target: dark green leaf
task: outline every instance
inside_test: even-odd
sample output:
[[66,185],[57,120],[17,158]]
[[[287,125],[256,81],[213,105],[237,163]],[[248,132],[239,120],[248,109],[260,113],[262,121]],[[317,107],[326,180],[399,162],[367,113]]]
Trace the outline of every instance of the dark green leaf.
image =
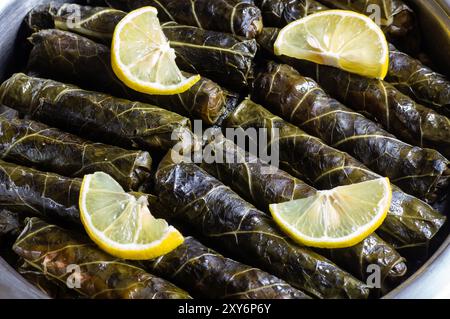
[[96,90],[120,97],[157,105],[181,114],[201,119],[208,124],[214,124],[225,111],[227,103],[227,93],[220,86],[204,77],[186,92],[176,95],[150,95],[138,93],[128,88],[117,79],[111,67],[110,59],[111,53],[108,47],[78,35],[68,32],[57,30],[45,30],[34,34],[31,38],[34,47],[30,55],[29,69],[44,77],[51,78],[70,83],[75,83],[84,88]]
[[306,295],[278,278],[258,269],[247,266],[225,257],[206,247],[192,237],[187,237],[182,245],[170,253],[154,261],[144,262],[145,268],[153,273],[169,279],[189,291],[195,292],[196,295],[211,298],[252,299],[309,299]]
[[117,147],[98,143],[94,143],[34,121],[22,119],[9,119],[0,114],[0,158],[10,162],[37,168],[43,171],[48,171],[71,177],[82,177],[86,174],[102,171],[112,176],[126,189],[138,189],[149,181],[152,162],[152,158],[149,153],[140,151],[130,151]]
[[277,27],[282,27],[294,21],[314,13],[323,11],[329,9],[317,1],[313,0],[255,0],[255,3],[261,10],[265,27],[266,26]]
[[[14,245],[13,250],[38,272],[46,275],[64,284],[68,282],[72,283],[71,276],[75,279],[79,279],[80,286],[73,289],[83,296],[90,298],[109,299],[190,299],[189,295],[184,291],[164,280],[149,274],[142,269],[125,261],[116,259],[101,251],[92,243],[88,239],[63,229],[57,226],[48,224],[37,218],[31,218]],[[69,266],[78,266],[80,272],[74,273]]]
[[305,248],[295,244],[281,233],[272,219],[245,201],[227,187],[194,164],[184,163],[174,164],[170,152],[160,165],[156,177],[156,184],[161,202],[168,207],[166,218],[193,228],[202,236],[215,243],[231,254],[235,254],[244,260],[280,277],[295,287],[317,297],[324,298],[367,298],[368,290],[365,285],[354,278],[323,257]]
[[[266,128],[270,134],[273,128],[279,128],[279,136],[269,136],[269,144],[279,142],[279,154],[282,167],[295,176],[308,181],[319,188],[328,189],[341,185],[353,184],[381,177],[374,173],[346,153],[328,146],[319,139],[307,134],[295,126],[272,114],[261,106],[256,104],[249,100],[245,100],[224,123],[226,127],[240,128],[244,130],[251,128]],[[378,231],[382,238],[397,248],[422,244],[429,241],[439,230],[445,221],[445,217],[436,211],[432,207],[416,198],[406,194],[394,185],[392,204],[387,218]]]
[[[252,68],[252,61],[255,56],[257,47],[255,40],[244,40],[230,34],[205,30],[197,27],[180,25],[174,22],[168,22],[162,25],[164,32],[177,56],[177,63],[180,68],[187,72],[197,73],[215,80],[221,84],[239,90],[248,86],[247,79]],[[53,3],[35,8],[29,13],[26,20],[32,30],[36,32],[45,29],[55,28],[74,32],[86,37],[101,41],[109,45],[117,23],[125,16],[125,12],[108,8],[82,6],[71,4],[58,4]],[[73,13],[80,14],[80,22],[73,23]]]
[[316,82],[311,79],[301,76],[298,72],[288,65],[281,65],[270,62],[263,71],[259,73],[253,85],[252,98],[267,107],[273,112],[312,135],[320,138],[327,144],[350,154],[374,171],[389,178],[407,193],[433,202],[449,191],[450,177],[450,162],[436,151],[429,149],[423,149],[406,144],[384,130],[377,124],[360,114],[353,111],[327,95]]
[[[431,109],[417,103],[412,99],[399,91],[391,84],[380,80],[367,78],[328,66],[315,64],[310,62],[281,56],[281,60],[297,69],[302,75],[314,78],[326,92],[354,110],[361,113],[378,122],[389,132],[393,134],[398,138],[416,146],[436,149],[449,159],[450,156],[450,119],[438,113]],[[265,28],[258,39],[259,44],[267,51],[273,53],[273,45],[279,30],[275,28]]]
[[183,117],[177,114],[155,106],[112,97],[101,93],[82,90],[75,86],[38,78],[30,77],[23,74],[15,74],[0,87],[0,101],[23,113],[28,114],[34,119],[94,140],[127,148],[136,147],[146,150],[167,150],[181,141],[192,142],[193,140],[189,119]]
[[[151,272],[164,278],[172,280],[184,288],[204,298],[302,298],[307,298],[304,294],[293,288],[283,281],[258,269],[249,267],[222,256],[206,247],[192,238],[188,238],[181,246],[168,254],[156,260],[143,262],[143,266]],[[78,207],[78,200],[82,180],[65,178],[56,174],[40,172],[36,170],[15,165],[0,161],[0,208],[6,207],[19,213],[23,216],[37,215],[47,219],[57,217],[59,221],[72,223],[77,226],[81,224]],[[143,195],[148,197],[150,210],[157,218],[166,218],[168,210],[160,204],[155,196],[135,193],[139,197]],[[4,215],[0,212],[0,225],[2,225],[3,215],[9,229],[15,224],[11,222],[10,213]]]
[[106,2],[113,7],[128,11],[147,6],[154,6],[158,11],[158,16],[161,21],[174,21],[182,24],[194,26],[207,30],[212,30],[230,33],[248,38],[253,38],[261,31],[262,25],[262,19],[260,10],[254,4],[253,0],[197,0],[195,1],[187,0],[108,0]]
[[450,117],[450,81],[444,76],[430,69],[419,61],[400,51],[391,45],[390,48],[390,56],[389,71],[386,80],[394,85],[394,86],[405,94],[426,105],[440,113]]
[[[270,216],[269,205],[275,203],[280,203],[311,196],[317,193],[315,189],[298,179],[283,171],[264,163],[254,156],[246,152],[220,134],[215,134],[215,138],[206,145],[216,154],[221,154],[222,158],[233,159],[235,161],[226,161],[202,162],[202,168],[229,186],[240,195]],[[407,268],[403,258],[396,252],[394,248],[380,239],[377,235],[373,234],[357,245],[349,248],[317,251],[331,259],[344,269],[349,271],[364,282],[371,273],[367,271],[367,267],[372,264],[380,267],[382,279],[382,287],[384,291],[389,290],[392,284],[401,282],[405,277]]]

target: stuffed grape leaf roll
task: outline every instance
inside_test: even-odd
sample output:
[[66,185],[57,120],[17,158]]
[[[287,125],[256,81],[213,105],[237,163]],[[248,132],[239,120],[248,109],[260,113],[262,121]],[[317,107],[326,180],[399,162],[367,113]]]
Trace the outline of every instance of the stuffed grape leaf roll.
[[[170,43],[171,48],[175,50],[177,58],[177,65],[184,71],[198,74],[213,79],[222,85],[238,90],[248,86],[247,80],[252,68],[252,62],[256,54],[257,46],[255,39],[243,39],[230,34],[206,30],[192,26],[180,25],[174,22],[167,22],[162,25],[163,31]],[[45,29],[50,29],[54,28],[74,32],[94,40],[99,40],[109,45],[114,31],[117,24],[127,13],[109,8],[83,6],[72,4],[59,4],[51,3],[47,5],[38,6],[28,14],[26,21],[31,29],[35,32]],[[79,23],[74,23],[72,17],[74,13],[80,13],[80,19]]]
[[418,197],[434,202],[450,191],[450,164],[448,160],[435,150],[421,148],[412,146],[399,140],[362,115],[353,111],[327,95],[315,81],[302,76],[290,66],[269,62],[257,76],[253,84],[252,99],[266,106],[276,114],[309,133],[320,138],[329,145],[350,154],[374,171],[389,178],[406,192]]
[[[450,155],[450,119],[438,113],[431,109],[417,103],[412,99],[402,93],[391,84],[381,80],[367,78],[335,68],[306,61],[280,56],[281,60],[297,69],[302,75],[310,77],[317,81],[326,92],[352,109],[363,114],[381,124],[385,129],[404,141],[416,146],[436,149],[449,159]],[[258,40],[261,46],[266,50],[273,53],[273,45],[279,30],[275,28],[265,28]]]
[[27,114],[34,119],[88,138],[127,148],[140,148],[146,150],[150,149],[159,151],[168,149],[180,142],[189,147],[193,140],[193,134],[190,130],[190,120],[175,113],[152,105],[116,98],[109,95],[96,92],[82,90],[77,87],[50,80],[32,77],[22,74],[15,74],[0,87],[0,101],[8,105],[22,113]]
[[26,262],[24,260],[23,263],[17,268],[17,272],[22,276],[30,283],[45,294],[54,299],[85,299],[85,297],[81,295],[76,291],[67,287],[67,283],[58,281],[57,280],[34,268]]
[[450,116],[450,81],[443,75],[435,72],[418,60],[398,50],[392,45],[390,45],[389,68],[388,74],[386,80],[394,85],[397,89],[421,103],[448,117]]
[[[90,298],[105,299],[190,299],[188,293],[164,280],[147,273],[144,269],[113,257],[101,251],[92,243],[88,239],[54,225],[49,224],[37,218],[31,218],[13,246],[13,250],[38,272],[43,273],[58,281],[72,285],[77,292],[83,296]],[[71,265],[78,265],[76,277],[73,276],[73,269]]]
[[126,150],[118,147],[88,141],[76,136],[31,120],[21,119],[9,119],[0,114],[0,159],[28,166],[35,167],[41,170],[54,172],[68,177],[82,177],[86,174],[102,171],[112,176],[127,190],[137,190],[149,183],[152,159],[148,152]]
[[[270,216],[268,209],[270,204],[286,202],[311,196],[317,193],[315,189],[302,181],[283,171],[267,164],[251,154],[246,152],[230,140],[226,139],[220,132],[215,132],[207,145],[214,155],[220,154],[220,158],[234,159],[230,161],[203,161],[201,167],[230,187],[245,199],[254,204],[262,211]],[[367,270],[368,265],[377,265],[380,269],[382,290],[386,291],[405,279],[407,268],[403,258],[395,250],[392,246],[386,243],[376,235],[372,234],[355,246],[343,249],[319,250],[319,253],[329,258],[344,269],[350,272],[362,281],[366,282],[370,274]]]
[[127,11],[131,11],[140,7],[151,6],[155,7],[158,11],[158,16],[161,21],[174,21],[182,24],[194,26],[207,30],[219,31],[233,34],[247,38],[254,38],[262,30],[262,19],[260,10],[254,4],[253,0],[197,0],[195,1],[187,0],[106,0],[106,3],[115,8]]
[[403,0],[319,0],[328,6],[346,10],[356,11],[369,16],[379,15],[381,27],[390,39],[394,39],[406,36],[409,32],[413,30],[415,25],[415,17],[413,12],[410,7],[407,6]]
[[206,124],[215,124],[226,110],[228,99],[228,93],[214,82],[204,77],[186,92],[175,95],[151,95],[138,93],[126,87],[115,75],[111,67],[110,59],[111,53],[109,47],[73,33],[57,30],[44,30],[32,35],[30,40],[34,46],[31,52],[28,67],[31,72],[36,73],[40,76],[50,78],[69,83],[74,83],[84,88],[103,92],[128,99],[156,105],[180,114],[203,120]]
[[[180,286],[204,298],[241,298],[300,299],[308,297],[285,282],[261,270],[247,266],[225,257],[203,245],[194,238],[187,238],[183,244],[170,253],[155,260],[142,262],[142,266],[151,273],[174,281]],[[55,219],[64,223],[76,226],[81,226],[78,204],[81,185],[81,179],[72,179],[52,173],[45,173],[32,169],[0,161],[0,209],[6,207],[12,211],[26,217],[34,215],[47,219]],[[166,208],[160,204],[155,196],[146,194],[150,204],[149,209],[156,217],[163,218],[167,217]],[[0,213],[0,226],[3,215],[5,220],[11,220]],[[144,194],[138,193],[139,197]]]
[[318,1],[312,0],[255,0],[255,4],[261,9],[264,25],[274,27],[282,27],[294,21],[314,13],[329,9]]
[[169,208],[165,218],[176,224],[183,224],[193,228],[197,233],[213,242],[231,254],[236,254],[241,258],[285,280],[295,287],[316,297],[323,298],[367,298],[368,292],[366,286],[325,258],[309,250],[294,243],[280,232],[272,219],[241,198],[229,188],[224,185],[195,164],[182,162],[176,163],[173,153],[169,152],[165,159],[161,162],[156,175],[156,188],[161,202]]
[[[245,100],[224,122],[224,127],[236,128],[244,130],[251,128],[266,128],[269,133],[278,129],[278,133],[268,137],[269,148],[272,143],[278,143],[279,154],[281,166],[292,175],[309,182],[321,189],[330,189],[340,185],[352,184],[378,178],[380,177],[346,153],[328,146],[319,139],[307,134],[297,127],[274,115],[261,106],[249,100]],[[393,186],[393,195],[391,207],[386,220],[377,232],[384,240],[398,248],[409,247],[426,243],[433,238],[445,222],[446,218],[426,203],[401,191],[398,187]]]
[[224,257],[215,251],[208,248],[192,237],[186,237],[184,243],[172,252],[153,261],[142,262],[150,272],[169,279],[180,286],[190,291],[195,295],[216,299],[310,299],[306,295],[278,278],[265,272]]

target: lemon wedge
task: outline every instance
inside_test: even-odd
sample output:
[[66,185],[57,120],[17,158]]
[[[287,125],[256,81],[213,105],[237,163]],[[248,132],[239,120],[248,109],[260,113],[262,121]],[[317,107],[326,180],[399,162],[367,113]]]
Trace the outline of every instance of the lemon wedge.
[[386,177],[361,183],[338,187],[332,190],[320,191],[308,198],[296,200],[284,203],[270,205],[270,210],[274,219],[284,232],[297,242],[304,245],[321,248],[344,248],[353,246],[360,242],[371,234],[382,224],[386,217],[392,200],[392,192],[389,180]]
[[183,243],[184,239],[180,232],[162,219],[157,219],[150,213],[146,196],[138,198],[125,192],[121,186],[108,174],[98,172],[84,177],[81,189],[79,203],[81,220],[88,235],[102,250],[118,258],[134,260],[146,260],[156,258],[168,253]]
[[165,95],[179,94],[187,90],[200,80],[200,75],[185,77],[178,67],[175,61],[176,57],[175,52],[170,46],[163,32],[157,17],[157,9],[153,7],[144,7],[131,12],[120,21],[115,30],[112,41],[111,58],[112,68],[119,79],[129,87],[139,92],[148,94]]
[[281,30],[274,45],[275,54],[311,61],[319,64],[328,65],[371,78],[384,79],[387,75],[389,64],[389,48],[385,35],[378,25],[367,16],[352,11],[338,10],[328,10],[311,15],[291,23]]

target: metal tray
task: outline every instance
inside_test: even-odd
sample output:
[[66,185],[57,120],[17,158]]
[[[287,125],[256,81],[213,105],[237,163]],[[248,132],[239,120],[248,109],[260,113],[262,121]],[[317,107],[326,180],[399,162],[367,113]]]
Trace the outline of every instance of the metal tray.
[[[26,53],[23,49],[24,36],[21,32],[22,21],[27,12],[38,4],[50,2],[50,0],[0,0],[0,28],[3,32],[0,36],[0,80],[4,79],[13,72],[21,68],[26,58]],[[428,261],[425,265],[403,284],[383,298],[450,298],[450,236],[446,233],[447,238],[437,251]],[[450,0],[409,0],[408,2],[415,10],[419,16],[421,27],[424,33],[423,38],[429,54],[444,73],[450,76],[450,60],[448,56],[450,49]],[[0,298],[48,298],[29,284],[0,257]],[[59,2],[78,2],[73,0],[71,1],[59,0]],[[428,36],[433,33],[433,37]]]

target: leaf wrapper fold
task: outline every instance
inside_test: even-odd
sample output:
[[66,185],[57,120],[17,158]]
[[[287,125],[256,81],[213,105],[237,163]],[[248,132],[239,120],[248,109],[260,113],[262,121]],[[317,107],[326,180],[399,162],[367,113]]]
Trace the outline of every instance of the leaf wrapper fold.
[[[308,61],[279,56],[280,60],[298,70],[302,75],[310,77],[317,81],[326,92],[352,109],[381,124],[385,129],[404,141],[416,146],[435,149],[450,159],[450,119],[425,106],[418,104],[408,96],[403,94],[391,84],[380,80],[367,78],[325,65],[319,65]],[[273,53],[273,45],[280,29],[272,28],[265,28],[258,39],[258,43],[269,53]]]
[[137,190],[149,181],[152,162],[152,158],[148,152],[126,150],[118,147],[88,141],[76,136],[34,121],[17,118],[10,120],[0,115],[0,158],[18,164],[37,168],[43,171],[54,172],[64,176],[73,177],[82,177],[87,174],[91,174],[98,171],[102,171],[110,175],[126,189],[132,189]]
[[160,106],[174,112],[194,118],[202,119],[206,124],[215,124],[225,111],[227,106],[228,93],[214,82],[204,77],[186,92],[176,95],[151,95],[138,93],[125,86],[115,75],[111,67],[110,59],[111,55],[109,47],[73,33],[59,30],[44,30],[32,35],[30,40],[34,46],[30,55],[28,69],[40,76],[54,79],[65,82],[77,84],[83,88],[101,91],[115,96]]
[[208,240],[215,243],[230,254],[237,254],[241,258],[285,280],[293,286],[316,297],[323,298],[367,298],[368,290],[364,285],[349,274],[343,271],[325,258],[311,251],[292,242],[278,231],[272,219],[241,198],[235,193],[196,165],[182,162],[177,164],[171,160],[173,154],[169,153],[160,165],[156,177],[156,188],[161,202],[169,207],[166,218],[176,223],[186,225],[193,228],[196,232]]
[[[183,244],[168,254],[152,261],[141,262],[142,266],[151,273],[173,281],[184,288],[204,298],[234,298],[245,299],[249,298],[272,299],[303,299],[309,297],[276,277],[258,269],[250,267],[225,257],[206,247],[193,238],[187,238]],[[0,209],[5,207],[26,217],[36,215],[46,219],[56,218],[57,220],[77,226],[81,225],[78,207],[78,201],[80,194],[81,180],[67,178],[51,173],[45,173],[29,168],[19,166],[0,161]],[[166,208],[160,204],[155,196],[146,194],[136,193],[139,197],[143,195],[148,196],[150,211],[158,218],[166,218]],[[8,228],[4,232],[11,230],[11,216],[17,219],[15,213],[0,213],[0,234],[3,220],[8,221]]]
[[[305,180],[321,189],[329,189],[342,185],[347,185],[374,179],[381,178],[348,154],[328,146],[319,139],[308,134],[297,127],[274,115],[261,106],[249,100],[245,100],[226,120],[223,124],[227,127],[245,130],[249,128],[265,128],[269,134],[268,141],[269,148],[276,143],[279,150],[281,167],[298,178]],[[444,223],[446,218],[426,203],[402,191],[397,187],[393,186],[393,195],[391,207],[387,218],[377,232],[384,240],[397,248],[409,247],[426,243],[437,233]]]
[[[270,204],[286,202],[311,196],[316,193],[316,189],[287,173],[263,162],[253,155],[246,152],[221,134],[216,133],[214,138],[207,145],[215,155],[221,154],[222,158],[233,159],[233,161],[203,161],[201,167],[230,187],[245,199],[254,204],[262,211],[270,216],[268,209]],[[368,279],[367,267],[372,264],[380,266],[382,280],[382,288],[385,292],[390,289],[394,283],[397,284],[405,279],[407,268],[403,257],[398,254],[393,247],[374,234],[372,234],[359,244],[345,249],[319,250],[319,253],[329,258],[364,282]]]
[[312,0],[255,0],[255,4],[261,9],[262,14],[265,25],[273,27],[283,27],[294,21],[314,13],[320,12],[329,9],[318,1]]
[[143,263],[150,272],[169,279],[180,286],[200,296],[215,299],[219,298],[234,299],[310,299],[306,295],[278,278],[256,268],[250,267],[223,256],[213,250],[206,247],[192,237],[187,237],[182,245],[170,253],[155,260]]
[[173,21],[187,25],[195,26],[207,30],[219,31],[233,34],[247,38],[253,38],[262,30],[262,19],[260,10],[254,4],[253,0],[197,0],[195,1],[187,0],[108,0],[105,2],[112,7],[127,11],[131,11],[146,6],[154,6],[158,11],[158,17],[162,22]]
[[290,66],[270,62],[257,76],[253,84],[252,99],[266,106],[276,114],[307,132],[323,140],[327,144],[350,154],[374,171],[383,176],[389,177],[392,182],[411,195],[434,202],[449,191],[450,179],[450,164],[448,160],[435,150],[415,147],[401,141],[381,128],[374,122],[346,107],[336,100],[328,96],[316,82],[302,76]]
[[[214,80],[221,84],[231,88],[240,90],[248,85],[247,79],[251,73],[253,60],[255,56],[257,48],[256,40],[243,39],[227,33],[208,31],[197,27],[182,25],[172,22],[167,22],[162,25],[163,30],[171,46],[175,50],[177,58],[177,65],[186,72],[197,73]],[[25,20],[32,31],[36,32],[46,29],[56,28],[62,30],[74,32],[86,37],[101,41],[108,45],[110,44],[116,25],[126,14],[125,12],[109,8],[82,6],[71,4],[59,4],[51,3],[46,5],[39,6],[31,11]],[[80,21],[75,23],[71,20],[74,13],[80,13]]]
[[[75,290],[80,294],[88,298],[109,299],[191,299],[186,292],[166,281],[150,274],[141,268],[110,256],[102,252],[92,243],[85,238],[72,233],[57,226],[48,224],[37,218],[31,218],[14,245],[13,250],[38,272],[46,274],[52,278],[63,283],[75,284]],[[75,271],[69,267],[74,265],[79,267]]]
[[0,87],[0,101],[12,107],[22,113],[27,114],[34,119],[91,139],[127,148],[138,148],[148,150],[166,150],[181,142],[192,143],[193,139],[189,119],[153,105],[116,98],[109,95],[90,91],[85,91],[73,85],[68,85],[55,81],[32,77],[22,74],[15,74]]
[[398,50],[392,45],[390,45],[390,58],[389,71],[386,80],[395,86],[400,91],[421,103],[448,117],[450,116],[450,82],[445,76],[434,71],[429,68],[416,59]]

